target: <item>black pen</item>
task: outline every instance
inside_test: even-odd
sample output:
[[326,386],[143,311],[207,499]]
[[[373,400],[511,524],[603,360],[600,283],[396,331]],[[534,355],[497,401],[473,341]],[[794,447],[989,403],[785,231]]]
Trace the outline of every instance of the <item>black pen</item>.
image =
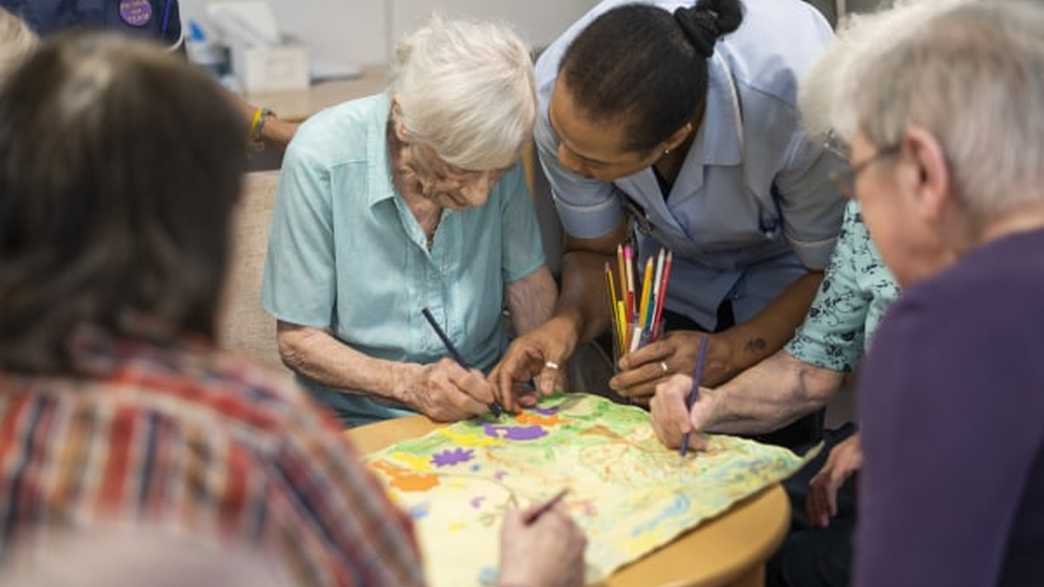
[[[422,313],[451,356],[460,366],[466,370],[472,369],[471,367],[463,358],[436,321],[428,308],[423,308]],[[503,413],[503,408],[496,400],[488,407],[495,418],[500,418]]]

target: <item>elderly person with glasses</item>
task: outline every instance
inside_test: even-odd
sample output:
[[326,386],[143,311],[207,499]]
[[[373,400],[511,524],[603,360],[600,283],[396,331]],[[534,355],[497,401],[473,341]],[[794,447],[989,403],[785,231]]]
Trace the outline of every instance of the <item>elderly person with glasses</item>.
[[[485,413],[495,401],[494,390],[482,373],[493,366],[507,345],[502,311],[506,303],[516,332],[525,333],[548,319],[558,294],[545,262],[534,207],[518,163],[523,146],[530,140],[537,106],[529,51],[512,31],[498,25],[434,20],[398,46],[393,82],[387,92],[333,107],[308,120],[290,146],[283,167],[261,295],[265,308],[277,318],[280,355],[310,391],[350,426],[416,412],[440,421],[454,421]],[[426,307],[469,367],[446,358],[448,350],[421,313]]]
[[856,580],[857,585],[1042,585],[1044,579],[1044,407],[1044,259],[1044,7],[1035,2],[990,2],[959,5],[885,50],[843,84],[850,107],[834,124],[851,142],[854,191],[882,256],[906,292],[889,314],[871,352],[860,387],[865,459],[861,483]]

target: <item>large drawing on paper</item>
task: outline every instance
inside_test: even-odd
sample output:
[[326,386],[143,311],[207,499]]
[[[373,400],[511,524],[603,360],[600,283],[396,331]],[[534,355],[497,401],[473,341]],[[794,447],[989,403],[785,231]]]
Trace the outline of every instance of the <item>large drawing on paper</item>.
[[666,450],[654,436],[647,413],[638,408],[618,405],[596,396],[573,394],[546,399],[538,407],[499,421],[473,420],[439,429],[424,437],[402,442],[370,455],[368,462],[398,502],[414,518],[424,553],[428,580],[437,587],[496,584],[500,521],[509,505],[524,507],[550,498],[562,488],[571,488],[564,503],[588,534],[587,582],[602,580],[618,567],[639,558],[727,507],[798,470],[802,459],[784,449],[728,436],[711,436],[707,452],[691,453],[683,460],[676,451]]

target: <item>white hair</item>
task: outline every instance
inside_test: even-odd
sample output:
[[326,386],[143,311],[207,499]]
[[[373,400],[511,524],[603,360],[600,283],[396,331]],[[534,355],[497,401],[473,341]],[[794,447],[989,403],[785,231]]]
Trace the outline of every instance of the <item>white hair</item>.
[[464,21],[447,21],[435,15],[428,24],[402,41],[396,51],[396,61],[392,76],[391,91],[400,109],[400,119],[411,139],[430,146],[443,161],[466,170],[486,170],[507,167],[518,159],[523,145],[530,139],[536,114],[536,101],[532,62],[526,46],[510,28],[499,24]]
[[37,38],[20,18],[0,7],[0,80],[4,79],[34,50],[38,43]]
[[983,220],[1026,204],[1038,203],[1044,191],[1039,188],[1044,181],[1044,39],[1044,6],[1031,1],[956,2],[903,35],[861,66],[849,71],[841,86],[840,104],[849,104],[850,116],[835,116],[835,127],[851,136],[858,131],[879,148],[899,144],[906,129],[916,124],[937,138],[954,175],[955,192],[972,214]]
[[898,40],[922,28],[930,18],[944,12],[957,4],[977,0],[898,0],[889,8],[883,8],[876,12],[850,15],[844,18],[839,25],[835,39],[823,54],[804,75],[799,84],[799,107],[804,128],[809,135],[822,138],[832,131],[850,140],[856,134],[857,122],[850,96],[862,81],[862,71]]

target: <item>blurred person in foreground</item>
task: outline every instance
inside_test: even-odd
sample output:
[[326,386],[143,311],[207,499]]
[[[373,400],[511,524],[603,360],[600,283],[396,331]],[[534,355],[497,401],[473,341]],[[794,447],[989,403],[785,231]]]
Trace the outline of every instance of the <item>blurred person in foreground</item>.
[[[158,48],[112,35],[73,35],[48,42],[12,73],[0,90],[0,362],[0,515],[5,520],[0,539],[3,554],[67,528],[90,528],[93,524],[147,522],[262,549],[286,567],[299,585],[421,585],[425,580],[410,520],[387,500],[377,482],[354,456],[340,430],[297,389],[268,372],[215,348],[215,318],[228,263],[229,224],[238,199],[245,160],[242,117],[211,79]],[[525,512],[510,511],[504,521],[501,578],[508,585],[580,585],[584,538],[568,516],[556,508],[530,526],[521,523]]]

